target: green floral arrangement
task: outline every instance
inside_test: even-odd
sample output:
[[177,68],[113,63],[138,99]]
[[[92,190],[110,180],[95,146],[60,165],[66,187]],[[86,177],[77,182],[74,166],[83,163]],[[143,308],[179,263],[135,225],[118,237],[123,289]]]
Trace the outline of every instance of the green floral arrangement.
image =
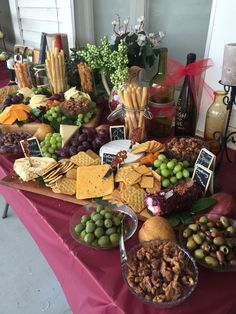
[[117,15],[117,19],[112,21],[113,29],[113,34],[111,37],[111,41],[113,42],[112,49],[116,51],[121,41],[124,41],[127,47],[128,60],[128,67],[134,66],[138,66],[144,68],[151,67],[154,63],[159,53],[158,47],[161,41],[165,34],[161,31],[157,33],[147,33],[144,28],[144,17],[142,16],[137,19],[137,23],[132,30],[128,32],[129,18],[125,19],[123,22],[124,25],[121,25],[120,15]]
[[111,93],[109,86],[107,82],[106,77],[109,73],[111,83],[116,91],[128,78],[128,64],[127,47],[124,40],[120,40],[116,50],[112,49],[107,37],[102,37],[100,45],[91,44],[87,44],[85,48],[78,51],[77,52],[78,55],[84,58],[85,62],[88,63],[91,68],[99,70],[100,74],[101,74],[102,82],[107,93],[109,97]]

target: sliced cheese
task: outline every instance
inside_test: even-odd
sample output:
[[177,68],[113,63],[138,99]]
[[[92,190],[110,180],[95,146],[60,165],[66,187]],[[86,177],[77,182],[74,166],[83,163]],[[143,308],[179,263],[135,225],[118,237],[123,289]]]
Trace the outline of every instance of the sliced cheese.
[[79,128],[78,126],[72,125],[65,125],[61,124],[60,127],[60,133],[62,140],[62,148],[68,140],[72,137]]
[[48,98],[44,95],[43,95],[37,94],[39,95],[34,95],[30,100],[29,106],[33,109],[34,108],[41,106],[46,106],[48,101]]
[[20,89],[19,88],[18,93],[19,93],[23,94],[25,98],[30,97],[32,97],[34,94],[32,90],[33,89],[31,89],[27,87],[24,87]]
[[106,174],[110,166],[106,164],[104,165],[100,165],[84,167],[77,167],[77,174],[76,197],[78,199],[83,199],[94,198],[104,196],[112,193],[114,189],[114,178],[112,172],[111,176],[105,179],[102,177]]

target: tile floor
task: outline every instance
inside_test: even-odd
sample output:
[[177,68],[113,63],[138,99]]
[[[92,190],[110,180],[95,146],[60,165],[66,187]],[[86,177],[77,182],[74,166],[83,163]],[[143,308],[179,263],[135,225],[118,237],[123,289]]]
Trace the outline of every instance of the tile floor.
[[5,202],[0,195],[0,314],[72,314],[61,287],[54,274],[28,232],[11,209],[9,207],[8,216],[5,220],[1,218]]

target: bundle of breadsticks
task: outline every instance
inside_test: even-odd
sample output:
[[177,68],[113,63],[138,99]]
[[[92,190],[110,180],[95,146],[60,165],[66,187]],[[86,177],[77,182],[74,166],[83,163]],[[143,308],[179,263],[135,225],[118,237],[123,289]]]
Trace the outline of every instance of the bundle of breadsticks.
[[122,90],[118,92],[118,95],[125,108],[125,119],[126,137],[131,138],[132,133],[134,129],[141,127],[142,128],[141,141],[145,140],[146,134],[146,128],[145,121],[144,112],[147,106],[148,96],[148,87],[133,86],[130,84]]
[[92,71],[91,67],[90,67],[86,64],[82,62],[80,62],[77,66],[81,82],[81,86],[84,92],[88,93],[92,93],[93,89],[92,78]]
[[27,68],[27,64],[25,63],[15,63],[14,67],[16,76],[18,83],[19,88],[27,87],[31,88],[31,84],[29,80],[29,77]]
[[66,75],[65,64],[64,55],[64,51],[57,48],[56,48],[52,51],[47,51],[47,55],[46,62],[47,73],[52,91],[53,93],[57,93],[64,92],[66,89],[66,81],[65,79]]

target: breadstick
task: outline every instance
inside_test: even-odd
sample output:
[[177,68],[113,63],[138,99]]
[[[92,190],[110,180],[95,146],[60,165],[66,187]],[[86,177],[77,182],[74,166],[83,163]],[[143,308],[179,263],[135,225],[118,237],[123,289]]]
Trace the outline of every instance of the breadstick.
[[[60,92],[60,77],[59,62],[58,58],[56,54],[54,54],[55,70],[56,75],[55,80],[56,89],[55,92],[58,93]],[[55,50],[57,49],[56,47]]]
[[[128,110],[133,110],[131,95],[129,91],[127,90],[125,90],[124,93],[125,106],[126,106]],[[133,129],[137,128],[137,122],[135,117],[134,119],[134,115],[132,115],[131,111],[129,111],[127,116],[128,116],[130,121],[129,122],[132,128]]]
[[52,79],[53,91],[55,94],[57,89],[56,80],[56,76],[55,61],[54,56],[52,52],[51,51],[51,55],[52,69]]

